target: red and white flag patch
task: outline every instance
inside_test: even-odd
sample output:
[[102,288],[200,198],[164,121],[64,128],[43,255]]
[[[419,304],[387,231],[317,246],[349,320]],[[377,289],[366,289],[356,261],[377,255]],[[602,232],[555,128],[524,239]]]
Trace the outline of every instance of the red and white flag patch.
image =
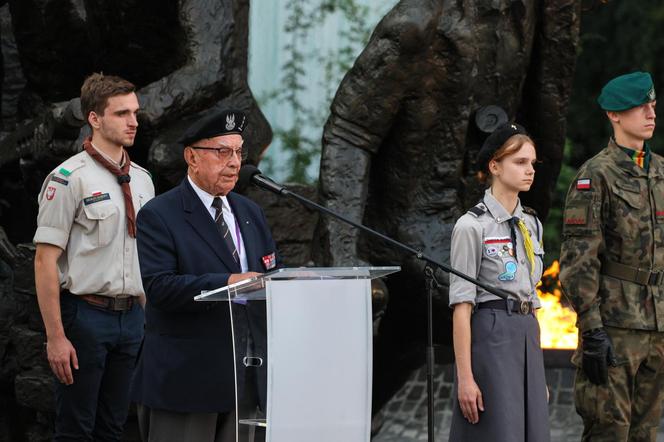
[[591,188],[591,179],[587,178],[582,178],[577,180],[576,185],[576,189],[579,190],[590,190]]
[[263,262],[264,266],[266,270],[270,270],[276,267],[276,256],[274,252],[272,254],[266,255],[261,258]]

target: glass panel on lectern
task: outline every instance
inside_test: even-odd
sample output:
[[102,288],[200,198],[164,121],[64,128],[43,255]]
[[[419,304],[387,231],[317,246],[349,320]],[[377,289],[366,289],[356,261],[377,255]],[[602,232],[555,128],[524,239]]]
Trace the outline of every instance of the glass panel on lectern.
[[233,337],[234,343],[236,387],[236,415],[238,419],[238,442],[254,441],[254,433],[264,432],[266,418],[265,414],[266,406],[267,382],[267,341],[266,318],[266,300],[248,300],[235,297],[226,302],[231,310]]
[[[371,285],[361,281],[380,277],[399,271],[400,267],[347,267],[343,268],[293,268],[281,269],[198,295],[194,300],[224,302],[223,308],[230,308],[234,344],[238,442],[253,441],[256,434],[261,435],[267,432],[284,431],[283,416],[289,416],[289,402],[298,402],[292,398],[287,400],[293,388],[280,389],[282,396],[274,395],[268,398],[268,330],[270,326],[273,349],[270,379],[272,390],[291,381],[306,384],[306,377],[316,378],[306,367],[314,363],[321,364],[328,356],[327,349],[338,345],[339,332],[333,329],[340,325],[335,318],[349,316],[344,308],[351,301],[361,307],[352,312],[360,338],[351,342],[362,349],[353,354],[371,355],[371,300],[366,298]],[[358,376],[365,379],[368,389],[365,395],[362,389],[352,389],[370,403],[370,365]],[[298,361],[298,370],[305,370],[301,375],[287,377],[292,361]],[[308,287],[318,287],[317,280],[340,288],[326,289],[324,294]],[[329,338],[327,347],[319,346],[319,336],[324,330]],[[303,308],[320,316],[302,315],[293,317],[292,313]],[[324,327],[315,319],[332,315],[334,320]],[[300,349],[308,355],[286,356],[289,348],[294,351]],[[268,319],[267,290],[270,289],[270,313],[272,320]],[[335,358],[336,365],[348,354],[344,353]],[[272,413],[270,427],[266,430],[268,413]],[[321,353],[313,361],[308,357],[317,352]],[[354,358],[350,367],[360,367]],[[291,427],[293,431],[303,426],[299,423]],[[354,292],[359,287],[360,296],[355,297]],[[276,418],[275,405],[280,404]],[[364,411],[370,416],[370,405]],[[304,332],[289,335],[298,329]],[[294,345],[297,340],[306,343]],[[343,330],[351,329],[346,323]],[[345,425],[336,431],[344,431]],[[337,314],[329,313],[336,308]],[[278,309],[282,314],[274,314]],[[322,311],[320,305],[325,305]]]

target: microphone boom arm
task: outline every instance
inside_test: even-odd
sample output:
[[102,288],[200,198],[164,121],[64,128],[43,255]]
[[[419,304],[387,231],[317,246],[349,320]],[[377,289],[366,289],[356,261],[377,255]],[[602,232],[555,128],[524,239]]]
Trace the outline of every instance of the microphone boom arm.
[[[413,248],[393,239],[362,224],[358,223],[343,216],[304,197],[288,190],[286,187],[278,185],[271,180],[267,180],[275,187],[274,191],[272,188],[268,189],[280,194],[297,200],[304,205],[329,215],[355,227],[371,234],[402,250],[409,252],[418,258],[440,268],[444,271],[451,273],[503,299],[508,299],[509,294],[502,290],[482,282],[426,255],[420,251]],[[260,179],[261,183],[266,180],[262,176],[254,175],[252,178],[257,181]],[[264,188],[265,184],[259,186]]]

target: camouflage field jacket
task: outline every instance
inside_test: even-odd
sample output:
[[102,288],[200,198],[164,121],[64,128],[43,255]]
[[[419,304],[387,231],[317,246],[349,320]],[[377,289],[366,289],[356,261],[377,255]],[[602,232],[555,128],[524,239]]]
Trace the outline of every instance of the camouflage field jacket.
[[560,262],[561,266],[560,280],[565,294],[571,302],[578,315],[577,326],[582,331],[606,325],[632,329],[664,331],[664,286],[662,281],[664,268],[664,158],[653,153],[648,172],[637,166],[612,139],[606,148],[585,163],[580,169],[568,191],[564,214],[563,239]]

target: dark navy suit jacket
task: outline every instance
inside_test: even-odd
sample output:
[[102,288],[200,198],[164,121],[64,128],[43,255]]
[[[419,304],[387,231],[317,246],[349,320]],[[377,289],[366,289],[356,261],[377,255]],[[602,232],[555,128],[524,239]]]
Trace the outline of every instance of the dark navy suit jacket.
[[[234,364],[228,304],[224,302],[194,302],[193,297],[204,291],[226,286],[231,273],[240,273],[241,269],[233,258],[208,211],[185,178],[179,186],[149,201],[137,214],[137,243],[142,279],[147,299],[146,308],[146,328],[143,348],[138,361],[132,388],[132,400],[152,408],[182,412],[225,412],[235,408],[234,377]],[[262,211],[254,202],[232,191],[226,196],[240,228],[247,257],[249,271],[266,272],[262,258],[273,253],[278,256],[274,242]]]

